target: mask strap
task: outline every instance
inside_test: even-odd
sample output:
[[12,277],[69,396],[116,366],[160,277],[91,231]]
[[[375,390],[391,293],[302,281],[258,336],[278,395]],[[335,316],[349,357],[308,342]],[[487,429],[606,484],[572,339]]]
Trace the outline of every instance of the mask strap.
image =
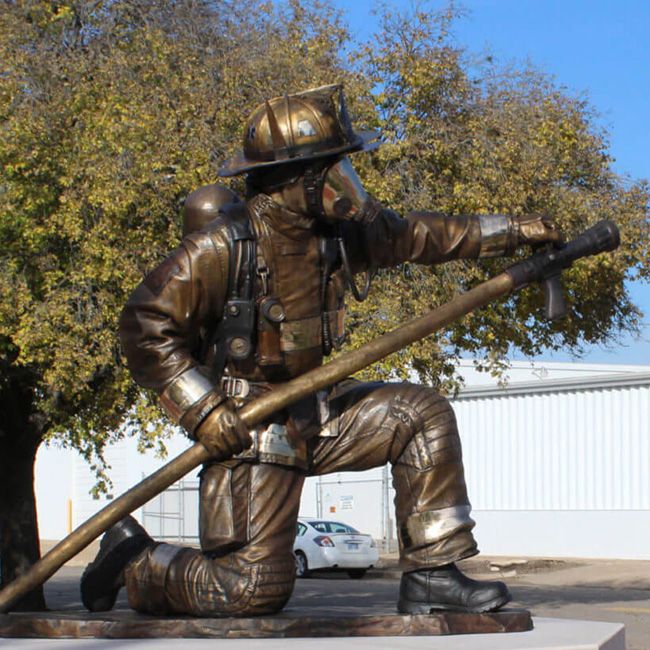
[[322,195],[322,170],[315,171],[312,167],[307,167],[304,172],[303,179],[303,186],[306,203],[310,213],[316,215],[323,216]]

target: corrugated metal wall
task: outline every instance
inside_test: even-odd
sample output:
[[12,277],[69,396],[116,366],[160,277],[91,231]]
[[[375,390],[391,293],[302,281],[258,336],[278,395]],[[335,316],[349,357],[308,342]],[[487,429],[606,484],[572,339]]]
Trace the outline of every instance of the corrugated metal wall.
[[650,545],[647,541],[650,528],[650,374],[640,374],[635,376],[563,381],[514,386],[506,391],[480,388],[468,391],[453,402],[463,443],[465,471],[479,546],[486,554],[650,559]]
[[469,395],[454,402],[463,444],[467,483],[475,510],[650,510],[650,389],[646,386],[580,389],[570,388],[562,391],[486,397]]

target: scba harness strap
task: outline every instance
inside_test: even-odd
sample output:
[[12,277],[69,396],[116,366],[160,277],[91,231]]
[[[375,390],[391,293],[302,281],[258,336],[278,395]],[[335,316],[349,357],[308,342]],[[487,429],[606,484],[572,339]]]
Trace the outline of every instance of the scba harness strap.
[[245,205],[232,203],[222,207],[220,213],[228,232],[228,243],[230,247],[230,259],[227,295],[221,319],[218,323],[210,342],[215,349],[215,356],[212,369],[212,376],[217,379],[222,377],[228,359],[242,360],[250,356],[253,350],[253,334],[256,322],[254,276],[255,240],[248,217]]

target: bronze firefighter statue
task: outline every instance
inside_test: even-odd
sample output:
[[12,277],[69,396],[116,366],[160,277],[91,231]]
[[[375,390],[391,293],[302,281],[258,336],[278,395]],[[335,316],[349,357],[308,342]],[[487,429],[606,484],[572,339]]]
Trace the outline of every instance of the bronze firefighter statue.
[[[504,583],[470,580],[454,564],[477,553],[455,418],[448,401],[429,387],[403,383],[364,383],[348,380],[315,394],[249,431],[240,418],[236,407],[319,365],[344,339],[344,294],[349,287],[357,300],[365,298],[373,271],[405,263],[434,264],[456,259],[508,255],[521,245],[559,241],[559,233],[548,216],[449,216],[433,212],[414,212],[402,217],[368,197],[347,155],[373,148],[378,133],[353,131],[340,84],[268,100],[254,111],[245,128],[243,151],[220,170],[222,177],[247,173],[247,196],[244,203],[224,187],[208,186],[195,191],[185,202],[184,241],[136,288],[124,310],[120,326],[122,344],[132,375],[141,386],[156,390],[167,413],[215,457],[200,472],[200,550],[154,542],[130,516],[112,527],[102,540],[98,556],[85,571],[81,586],[84,605],[93,612],[112,608],[121,585],[126,585],[130,606],[143,613],[206,616],[249,616],[279,612],[291,596],[295,571],[293,544],[304,477],[392,464],[402,574],[398,611],[423,614],[438,609],[478,612],[497,610],[511,599]],[[353,276],[365,272],[367,281],[358,287]]]

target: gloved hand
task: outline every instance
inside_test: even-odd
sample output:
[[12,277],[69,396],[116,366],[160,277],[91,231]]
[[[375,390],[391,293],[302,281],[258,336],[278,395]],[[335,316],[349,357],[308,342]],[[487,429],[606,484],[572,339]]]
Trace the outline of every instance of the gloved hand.
[[237,454],[250,447],[253,441],[248,428],[239,416],[232,401],[228,400],[211,412],[201,423],[195,432],[196,438],[208,451],[216,459],[225,460]]
[[537,246],[541,244],[548,243],[558,244],[562,242],[562,236],[559,229],[550,215],[537,213],[533,213],[516,217],[514,226],[517,232],[517,245],[526,245]]

